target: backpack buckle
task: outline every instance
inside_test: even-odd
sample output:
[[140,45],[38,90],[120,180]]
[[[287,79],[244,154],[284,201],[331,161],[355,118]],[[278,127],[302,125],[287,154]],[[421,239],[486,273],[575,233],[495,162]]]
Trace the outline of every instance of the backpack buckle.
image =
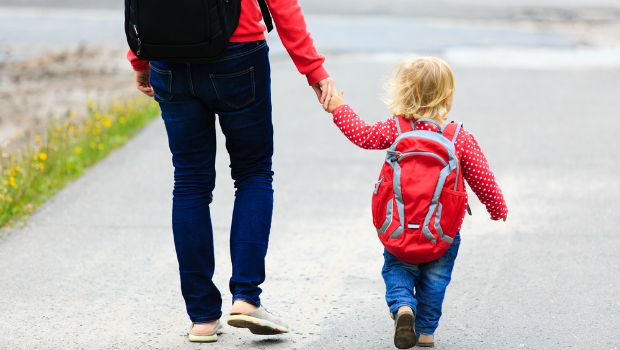
[[397,151],[388,150],[387,152],[388,156],[388,160],[391,162],[398,161],[398,160],[402,154],[401,152]]

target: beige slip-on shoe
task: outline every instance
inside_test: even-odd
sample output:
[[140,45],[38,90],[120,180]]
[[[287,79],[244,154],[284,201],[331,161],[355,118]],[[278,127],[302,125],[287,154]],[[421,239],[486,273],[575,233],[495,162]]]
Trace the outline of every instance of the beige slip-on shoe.
[[434,337],[433,335],[425,334],[420,334],[418,340],[418,344],[416,344],[420,347],[434,347]]
[[219,320],[218,320],[212,331],[208,333],[194,333],[192,332],[194,324],[191,325],[188,334],[188,340],[191,342],[198,342],[202,343],[215,342],[218,340],[218,334],[221,334],[222,326]]
[[402,349],[407,349],[411,348],[415,346],[417,341],[414,324],[415,321],[413,311],[405,311],[398,312],[395,318],[395,323],[394,344],[397,348]]
[[288,326],[281,320],[262,307],[257,308],[259,309],[246,313],[231,313],[228,319],[228,325],[238,328],[248,328],[253,334],[262,335],[275,335],[289,332]]

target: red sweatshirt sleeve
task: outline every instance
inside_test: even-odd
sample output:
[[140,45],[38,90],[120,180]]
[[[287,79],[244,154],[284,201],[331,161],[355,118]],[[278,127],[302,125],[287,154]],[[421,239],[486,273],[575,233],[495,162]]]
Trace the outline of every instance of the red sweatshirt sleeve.
[[332,114],[334,122],[337,126],[348,139],[356,145],[365,149],[386,149],[390,147],[398,136],[398,131],[396,125],[396,120],[393,118],[370,125],[359,117],[350,106],[344,105],[335,109]]
[[127,58],[131,64],[133,69],[136,71],[144,71],[149,69],[149,61],[139,59],[131,50],[128,50],[127,54]]
[[284,46],[301,74],[306,75],[309,84],[313,85],[329,76],[323,65],[325,58],[318,53],[309,32],[300,6],[298,0],[268,0],[268,4],[279,35]]
[[475,138],[465,130],[461,130],[458,138],[456,147],[460,149],[461,156],[460,160],[464,178],[467,182],[482,204],[484,204],[492,219],[497,220],[505,218],[509,212],[501,190],[499,186],[484,154]]

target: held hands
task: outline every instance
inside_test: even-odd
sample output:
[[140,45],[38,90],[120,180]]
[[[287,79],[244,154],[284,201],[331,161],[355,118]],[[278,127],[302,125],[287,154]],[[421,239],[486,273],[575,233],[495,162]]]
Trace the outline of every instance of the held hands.
[[135,74],[135,80],[137,89],[141,92],[150,97],[154,97],[154,91],[151,85],[150,84],[150,74],[148,70],[144,70],[146,71],[136,71]]
[[344,91],[340,91],[340,92],[334,94],[330,100],[327,107],[324,109],[329,113],[331,113],[336,109],[341,106],[345,104],[344,97]]
[[313,85],[312,87],[316,94],[319,101],[323,106],[324,109],[327,109],[330,101],[336,91],[334,82],[332,78],[328,77]]

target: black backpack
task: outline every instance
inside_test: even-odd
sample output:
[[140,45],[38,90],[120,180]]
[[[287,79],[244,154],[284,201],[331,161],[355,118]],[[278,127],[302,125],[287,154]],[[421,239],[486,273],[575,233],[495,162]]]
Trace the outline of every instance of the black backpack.
[[[125,30],[129,46],[136,56],[142,59],[185,62],[205,62],[214,61],[223,55],[226,50],[228,41],[238,25],[241,8],[241,0],[125,0]],[[272,19],[265,0],[258,0],[268,32],[273,29]]]

